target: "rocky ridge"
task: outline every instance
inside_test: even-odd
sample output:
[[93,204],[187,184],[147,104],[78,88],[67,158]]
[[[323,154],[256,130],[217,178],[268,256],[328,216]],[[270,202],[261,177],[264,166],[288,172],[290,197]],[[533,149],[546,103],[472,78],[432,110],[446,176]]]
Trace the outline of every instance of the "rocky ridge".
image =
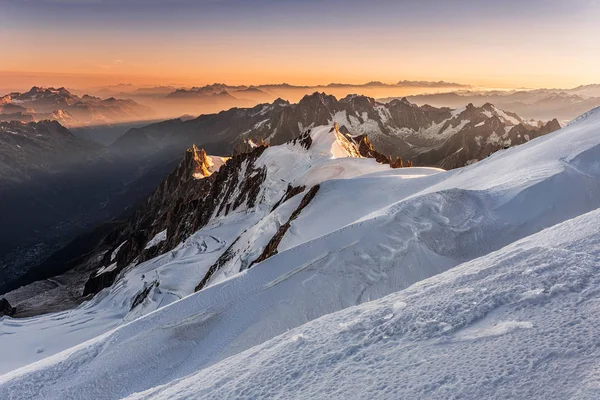
[[[256,203],[260,184],[264,181],[265,170],[254,167],[254,162],[267,147],[259,147],[251,152],[234,156],[217,170],[210,174],[208,157],[204,151],[194,146],[186,151],[183,161],[159,186],[138,211],[105,239],[103,246],[113,246],[105,254],[101,262],[104,268],[92,273],[83,291],[84,296],[97,292],[112,283],[120,271],[131,264],[142,262],[170,250],[203,226],[212,218],[227,214],[243,205],[250,208]],[[147,246],[153,237],[163,231],[167,232],[166,238],[152,246]]]
[[[382,103],[361,95],[350,95],[338,100],[333,96],[318,92],[304,97],[295,105],[281,99],[249,108],[235,108],[216,114],[203,115],[193,120],[184,121],[177,119],[129,131],[111,146],[115,151],[123,153],[144,151],[148,153],[169,152],[176,154],[195,143],[213,153],[226,154],[244,152],[261,143],[276,145],[282,144],[299,136],[308,128],[330,124],[338,122],[340,132],[353,136],[367,135],[375,150],[385,155],[414,161],[416,166],[434,166],[452,169],[486,157],[493,152],[508,146],[525,142],[530,139],[557,129],[561,126],[555,119],[547,123],[523,120],[515,114],[501,111],[489,103],[477,108],[470,104],[462,109],[438,108],[427,105],[417,106],[404,98]],[[460,157],[452,155],[462,150]]]
[[[207,156],[205,151],[194,145],[186,152],[183,160],[176,170],[167,177],[134,216],[127,221],[105,240],[104,247],[111,246],[101,261],[102,267],[91,274],[83,292],[84,296],[94,293],[111,284],[122,270],[171,250],[209,222],[239,210],[253,210],[260,201],[273,209],[290,198],[305,191],[306,187],[294,187],[289,184],[284,195],[276,202],[264,195],[269,168],[257,161],[269,146],[260,145],[248,152],[233,156],[214,171],[211,160],[216,157]],[[354,138],[341,132],[335,124],[327,131],[346,158],[373,158],[384,164],[389,164],[390,160],[374,150],[367,137]],[[308,153],[312,152],[313,141],[310,129],[287,145],[291,147],[299,147]],[[265,254],[256,259],[253,263],[266,259],[276,251],[276,238],[265,250]],[[319,189],[317,184],[309,190],[305,197],[305,207]],[[213,272],[218,269],[218,265],[206,274],[206,278],[197,286],[202,287],[210,278]],[[166,231],[164,240],[152,242],[153,238]],[[301,204],[297,210],[296,216],[304,208]],[[286,234],[284,229],[278,236]]]

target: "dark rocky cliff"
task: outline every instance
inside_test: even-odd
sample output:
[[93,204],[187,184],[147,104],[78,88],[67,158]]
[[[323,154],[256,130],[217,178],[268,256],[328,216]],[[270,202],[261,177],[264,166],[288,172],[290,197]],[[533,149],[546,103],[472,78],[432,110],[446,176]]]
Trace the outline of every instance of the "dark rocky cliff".
[[[261,145],[250,152],[234,156],[216,172],[199,180],[194,176],[198,170],[206,169],[201,162],[206,159],[205,153],[194,146],[187,150],[181,163],[159,186],[143,205],[127,220],[105,238],[104,243],[105,254],[97,268],[105,267],[106,272],[98,273],[94,271],[85,285],[83,296],[95,293],[112,284],[120,272],[129,265],[139,263],[169,251],[209,222],[212,217],[227,214],[243,205],[251,208],[256,203],[261,184],[266,176],[265,168],[258,168],[253,164],[266,148]],[[166,239],[147,249],[147,244],[156,234],[166,230]]]

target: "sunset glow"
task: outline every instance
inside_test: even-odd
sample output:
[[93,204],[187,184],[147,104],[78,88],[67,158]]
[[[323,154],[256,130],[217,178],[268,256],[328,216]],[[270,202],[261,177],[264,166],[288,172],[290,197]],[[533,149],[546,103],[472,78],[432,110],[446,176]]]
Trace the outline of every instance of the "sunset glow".
[[214,82],[233,84],[256,84],[282,82],[300,85],[326,84],[331,82],[362,83],[372,80],[395,82],[399,80],[443,80],[488,87],[569,87],[600,81],[598,43],[600,2],[593,0],[559,1],[555,0],[523,2],[514,0],[500,2],[459,0],[392,1],[380,0],[365,2],[333,0],[321,1],[312,0],[202,1],[181,0],[168,2],[132,0],[0,0],[0,50],[2,57],[0,88],[24,89],[31,85],[90,86],[122,83],[147,84],[201,85]]

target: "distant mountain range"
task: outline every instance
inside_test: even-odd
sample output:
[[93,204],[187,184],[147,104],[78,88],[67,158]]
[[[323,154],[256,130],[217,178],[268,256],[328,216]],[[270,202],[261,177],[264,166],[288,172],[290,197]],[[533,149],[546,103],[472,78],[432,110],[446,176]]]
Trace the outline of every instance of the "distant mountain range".
[[99,95],[110,96],[118,95],[121,96],[132,95],[136,96],[161,95],[168,95],[178,90],[182,90],[203,93],[218,93],[224,91],[228,91],[231,95],[235,92],[242,92],[250,90],[255,90],[267,92],[278,90],[313,90],[332,88],[364,88],[375,87],[398,88],[410,87],[425,88],[452,88],[469,89],[473,86],[454,82],[436,81],[418,81],[402,80],[395,83],[385,83],[378,81],[373,81],[362,84],[338,83],[331,83],[324,85],[293,85],[286,83],[251,85],[228,85],[224,83],[214,83],[199,87],[156,86],[146,87],[139,87],[129,84],[123,84],[101,87],[90,89],[92,93]]
[[10,121],[33,122],[49,119],[59,121],[63,126],[71,127],[128,122],[143,119],[150,119],[154,114],[153,110],[130,99],[117,99],[113,97],[105,99],[87,95],[80,97],[63,88],[51,88],[33,87],[27,92],[22,93],[16,92],[0,97],[0,121]]
[[171,118],[183,114],[190,114],[197,115],[217,112],[235,107],[251,107],[260,103],[271,102],[280,97],[291,102],[297,102],[304,96],[317,91],[325,91],[338,97],[344,97],[350,94],[358,93],[372,97],[397,96],[443,90],[469,90],[472,86],[449,82],[409,81],[403,80],[396,83],[385,83],[377,81],[368,82],[363,84],[333,83],[322,85],[294,85],[286,83],[251,85],[231,85],[223,83],[216,83],[191,87],[172,86],[138,87],[127,84],[94,88],[89,91],[98,96],[109,96],[130,99],[153,108],[164,118]]
[[566,90],[568,92],[572,94],[577,94],[582,96],[593,97],[600,97],[600,84],[590,84],[588,85],[582,85],[575,88]]
[[382,103],[366,96],[352,95],[339,100],[334,96],[316,92],[303,98],[296,105],[280,99],[271,103],[261,104],[251,108],[236,108],[216,114],[203,115],[191,120],[174,119],[130,130],[111,145],[111,149],[120,154],[148,154],[170,152],[174,158],[193,143],[201,145],[211,153],[227,155],[244,148],[248,142],[264,142],[274,145],[278,145],[301,135],[305,129],[334,122],[338,123],[342,132],[352,135],[368,135],[376,150],[384,154],[411,160],[417,165],[439,166],[448,169],[455,168],[477,161],[502,148],[525,142],[535,137],[559,129],[561,125],[555,120],[548,123],[531,120],[526,121],[513,113],[506,113],[488,103],[479,108],[472,105],[458,109],[418,106],[405,99]]
[[[486,103],[491,103],[502,109],[514,112],[527,119],[540,119],[544,120],[556,118],[562,122],[566,122],[591,109],[600,105],[600,85],[588,85],[570,89],[550,89],[507,91],[458,91],[442,93],[407,96],[409,100],[420,105],[427,104],[438,107],[460,107],[467,103],[472,103],[478,107]],[[383,102],[392,101],[394,97],[378,99]]]
[[285,83],[265,85],[249,86],[242,85],[238,86],[232,86],[220,83],[217,83],[200,87],[193,87],[189,89],[176,89],[165,96],[170,99],[179,99],[190,98],[210,100],[215,101],[232,100],[236,99],[241,100],[255,100],[259,99],[264,100],[268,99],[273,100],[279,91],[318,91],[325,90],[329,92],[333,90],[353,89],[351,90],[363,89],[384,88],[382,89],[405,88],[470,88],[470,86],[456,83],[451,83],[442,81],[438,82],[418,81],[401,81],[395,84],[389,84],[377,81],[374,81],[363,84],[331,83],[326,85],[306,86],[289,85]]
[[403,80],[396,83],[386,83],[375,81],[362,84],[332,83],[325,85],[292,85],[287,83],[254,85],[228,85],[220,82],[199,87],[177,87],[173,86],[137,87],[130,85],[119,85],[112,87],[96,88],[94,93],[130,99],[158,110],[163,119],[184,114],[196,115],[214,113],[234,107],[248,108],[260,103],[273,102],[279,97],[291,102],[298,102],[306,95],[322,90],[341,99],[351,94],[360,94],[378,99],[381,103],[405,97],[410,101],[418,105],[428,104],[437,107],[459,108],[470,102],[479,107],[487,103],[493,104],[500,109],[516,113],[525,119],[548,120],[556,118],[563,124],[580,114],[600,104],[600,85],[584,85],[570,89],[500,90],[479,90],[471,86],[452,82],[409,81]]

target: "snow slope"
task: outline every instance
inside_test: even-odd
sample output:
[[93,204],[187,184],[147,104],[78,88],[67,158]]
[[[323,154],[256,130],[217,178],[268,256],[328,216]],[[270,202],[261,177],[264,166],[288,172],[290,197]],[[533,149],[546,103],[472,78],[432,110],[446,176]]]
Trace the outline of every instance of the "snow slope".
[[[270,211],[275,203],[284,195],[288,185],[313,185],[332,178],[345,179],[372,172],[390,170],[389,166],[380,164],[371,159],[355,158],[356,154],[349,154],[347,140],[331,132],[331,126],[312,129],[313,146],[307,150],[298,143],[291,143],[267,149],[259,159],[258,164],[267,168],[267,180],[257,206],[253,209],[218,217],[205,227],[172,251],[144,263],[125,273],[117,283],[76,309],[32,318],[18,319],[0,318],[0,353],[4,355],[0,360],[0,373],[4,373],[69,348],[192,293],[208,269],[240,234],[258,224],[265,227],[264,217],[267,221],[274,221],[290,204],[270,215]],[[132,302],[136,295],[151,286],[150,294],[144,303],[131,310]],[[150,247],[165,238],[154,238],[146,245]],[[210,159],[217,165],[215,156]],[[426,169],[426,173],[438,171]]]
[[[309,206],[296,219],[279,246],[279,253],[239,275],[237,261],[225,266],[218,283],[164,307],[158,308],[190,292],[199,269],[207,268],[242,231],[287,216],[286,203],[272,213],[237,214],[201,230],[175,251],[134,268],[112,287],[102,292],[91,302],[67,314],[65,325],[50,321],[53,315],[20,321],[3,318],[0,350],[12,360],[5,372],[31,361],[36,344],[63,340],[74,345],[103,331],[108,332],[73,348],[0,377],[0,398],[119,398],[179,379],[206,368],[222,368],[222,361],[262,343],[321,316],[379,298],[501,248],[541,230],[600,207],[600,114],[597,110],[560,131],[497,154],[475,165],[449,172],[416,168],[396,170],[374,168],[369,174],[356,177],[323,173],[332,161],[327,157],[320,157],[314,167],[299,174],[301,162],[281,172],[293,175],[284,182],[313,182],[309,176],[321,176],[321,188]],[[158,278],[160,285],[141,309],[128,310],[133,293]],[[501,333],[529,326],[526,321],[516,320],[490,330]],[[256,243],[261,243],[261,235],[270,229],[256,230]],[[222,244],[200,246],[209,237]],[[348,168],[366,160],[346,159]],[[206,384],[193,377],[185,385]],[[286,151],[283,147],[270,149],[274,154]],[[280,166],[273,158],[264,160]],[[216,384],[230,388],[225,381]],[[51,351],[61,350],[57,344]],[[448,318],[453,318],[451,306]]]
[[175,399],[199,397],[209,399],[267,398],[272,399],[364,399],[419,398],[438,399],[524,398],[529,399],[596,399],[600,397],[600,348],[596,337],[600,326],[600,211],[596,210],[528,237],[493,253],[471,261],[384,298],[322,317],[185,378],[130,397],[135,398]]

